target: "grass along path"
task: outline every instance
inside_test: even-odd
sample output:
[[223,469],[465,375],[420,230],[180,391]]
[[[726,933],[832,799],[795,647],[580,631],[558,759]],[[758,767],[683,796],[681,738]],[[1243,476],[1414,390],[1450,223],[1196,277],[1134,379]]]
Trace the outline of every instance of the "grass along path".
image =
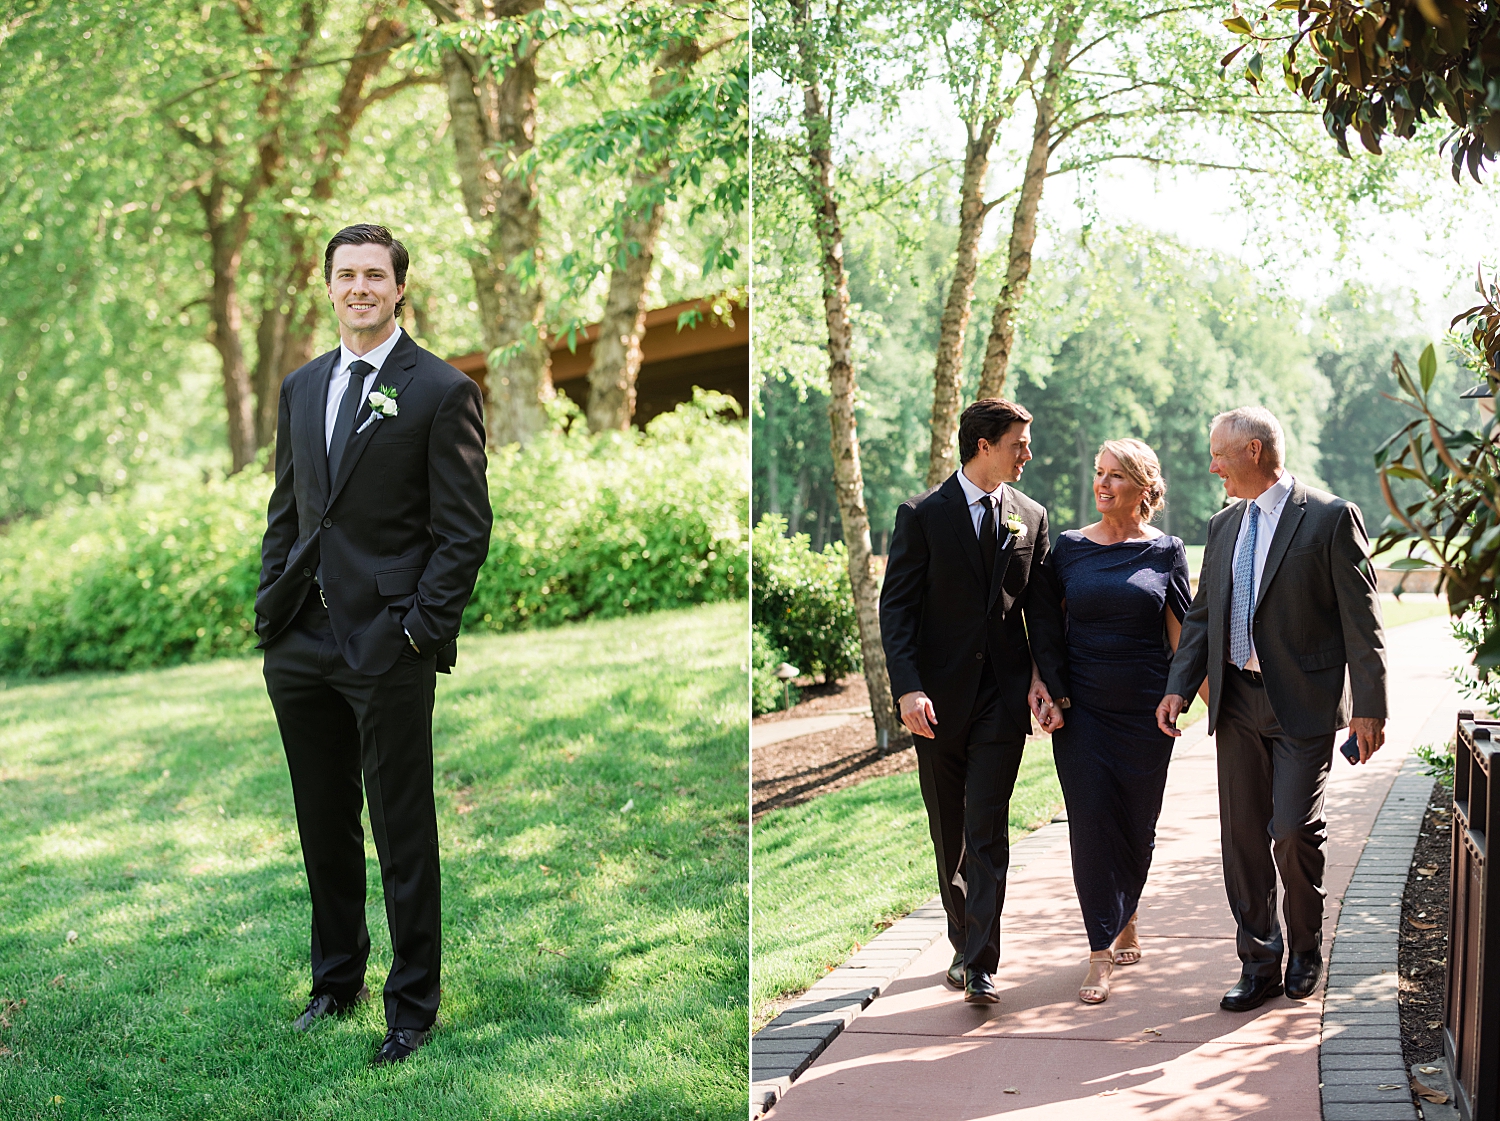
[[307,997],[308,903],[287,772],[257,657],[121,676],[79,675],[0,689],[0,1101],[4,1118],[225,1118],[658,1119],[743,1117],[747,1076],[746,719],[745,608],[717,605],[526,634],[464,639],[456,675],[439,678],[435,724],[438,813],[443,856],[444,990],[439,1031],[411,1062],[384,1072],[367,1068],[384,1028],[378,995],[390,954],[374,848],[367,842],[372,1003],[303,1037],[288,1027]]
[[[755,823],[753,855],[753,962],[751,995],[754,1028],[769,1020],[775,999],[802,991],[895,919],[910,912],[937,893],[934,857],[917,776],[915,771],[871,780],[786,809],[768,811]],[[1028,743],[1010,805],[1011,840],[1047,822],[1063,804],[1049,741]]]

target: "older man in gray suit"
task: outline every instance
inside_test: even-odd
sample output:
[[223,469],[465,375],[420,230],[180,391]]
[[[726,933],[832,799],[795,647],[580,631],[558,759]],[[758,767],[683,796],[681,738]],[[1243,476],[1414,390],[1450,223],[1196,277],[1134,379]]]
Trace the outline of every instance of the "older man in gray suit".
[[1386,668],[1381,615],[1361,513],[1356,505],[1300,482],[1284,469],[1284,433],[1276,418],[1264,408],[1246,407],[1215,417],[1210,434],[1211,465],[1233,502],[1210,521],[1198,592],[1185,620],[1157,720],[1165,734],[1180,735],[1175,721],[1206,677],[1209,684],[1209,731],[1216,733],[1223,864],[1227,897],[1236,922],[1242,976],[1220,1002],[1227,1011],[1247,1011],[1282,993],[1283,937],[1275,911],[1277,869],[1283,884],[1287,963],[1283,990],[1298,1000],[1311,995],[1320,980],[1326,834],[1324,792],[1337,731],[1346,726],[1357,736],[1361,764],[1383,745],[1386,713]]

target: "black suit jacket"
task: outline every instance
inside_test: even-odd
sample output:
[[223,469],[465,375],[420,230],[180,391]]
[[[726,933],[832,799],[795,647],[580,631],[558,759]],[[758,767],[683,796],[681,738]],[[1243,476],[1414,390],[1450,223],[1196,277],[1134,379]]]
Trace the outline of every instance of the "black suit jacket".
[[274,641],[292,621],[308,595],[321,562],[325,598],[340,650],[351,668],[375,676],[390,669],[407,646],[407,631],[424,654],[436,654],[441,671],[454,665],[460,620],[487,552],[493,518],[488,496],[481,396],[476,383],[402,334],[374,382],[395,389],[398,412],[357,431],[371,414],[367,400],[361,405],[336,478],[329,479],[324,426],[328,387],[340,354],[336,348],[288,374],[281,387],[276,450],[276,485],[269,503],[260,582],[255,605],[261,648]]
[[[1252,633],[1267,695],[1279,724],[1291,737],[1308,738],[1332,734],[1353,716],[1384,718],[1387,714],[1385,649],[1379,599],[1369,559],[1369,543],[1358,506],[1295,480],[1268,550],[1252,622]],[[1233,593],[1234,549],[1247,503],[1241,499],[1211,518],[1197,595],[1185,620],[1166,691],[1189,699],[1208,677],[1210,733],[1217,727],[1229,638],[1228,616]]]
[[940,747],[961,734],[972,711],[983,672],[995,671],[1006,707],[1020,728],[1030,729],[1029,693],[1032,657],[1054,699],[1068,696],[1062,615],[1057,583],[1047,566],[1050,547],[1046,509],[1007,485],[1000,511],[1001,528],[1013,516],[1020,517],[1026,532],[1003,538],[990,582],[985,582],[978,540],[962,487],[954,474],[938,487],[903,503],[898,509],[880,601],[880,623],[893,697],[920,690],[931,698],[937,719],[935,743]]

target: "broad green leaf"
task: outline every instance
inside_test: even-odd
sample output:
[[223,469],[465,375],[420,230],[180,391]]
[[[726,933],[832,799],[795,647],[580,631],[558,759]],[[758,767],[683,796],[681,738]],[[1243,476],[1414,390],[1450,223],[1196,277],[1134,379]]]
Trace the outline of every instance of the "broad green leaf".
[[1222,20],[1223,25],[1232,32],[1243,35],[1253,35],[1252,25],[1242,16],[1233,16]]
[[1436,376],[1437,364],[1435,351],[1432,345],[1428,344],[1421,354],[1419,361],[1419,371],[1421,384],[1424,394],[1430,390]]

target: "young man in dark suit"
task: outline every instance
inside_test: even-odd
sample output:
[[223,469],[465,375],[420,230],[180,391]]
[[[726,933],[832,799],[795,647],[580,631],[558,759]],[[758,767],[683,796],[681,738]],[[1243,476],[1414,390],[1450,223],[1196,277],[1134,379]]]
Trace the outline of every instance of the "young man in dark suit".
[[[1327,836],[1323,799],[1337,731],[1347,726],[1357,739],[1361,763],[1382,746],[1387,709],[1385,652],[1380,608],[1363,520],[1357,505],[1299,482],[1284,467],[1284,434],[1275,416],[1262,407],[1244,407],[1215,417],[1210,430],[1211,472],[1220,476],[1233,503],[1211,518],[1197,594],[1185,620],[1157,720],[1163,732],[1177,737],[1176,720],[1205,679],[1209,682],[1209,732],[1215,734],[1225,889],[1236,925],[1242,976],[1220,1001],[1226,1011],[1249,1011],[1282,992],[1298,1000],[1310,996],[1319,984]],[[1285,939],[1276,915],[1277,871],[1282,880]]]
[[360,817],[362,776],[380,866],[394,958],[383,995],[388,1031],[374,1059],[376,1066],[403,1061],[424,1042],[437,1014],[440,992],[440,868],[434,799],[431,725],[436,673],[452,669],[461,617],[486,554],[492,522],[486,480],[485,433],[479,389],[469,378],[414,343],[397,324],[408,263],[407,250],[382,226],[356,224],[335,234],[325,252],[325,282],[339,322],[341,345],[288,375],[281,387],[273,489],[255,609],[267,683],[288,760],[312,904],[311,997],[295,1025],[300,1031],[369,997],[363,977],[371,943],[365,921],[365,861]]
[[965,409],[958,429],[961,469],[939,486],[899,506],[880,602],[880,623],[892,687],[905,725],[916,737],[920,784],[928,813],[954,958],[946,978],[970,1003],[993,1004],[999,1001],[994,979],[1000,957],[1000,923],[1008,863],[1008,806],[1034,710],[1047,728],[1060,727],[1067,694],[1062,616],[1056,582],[1045,569],[1050,546],[1046,510],[1013,488],[1030,457],[1030,414],[1014,402],[985,398]]

